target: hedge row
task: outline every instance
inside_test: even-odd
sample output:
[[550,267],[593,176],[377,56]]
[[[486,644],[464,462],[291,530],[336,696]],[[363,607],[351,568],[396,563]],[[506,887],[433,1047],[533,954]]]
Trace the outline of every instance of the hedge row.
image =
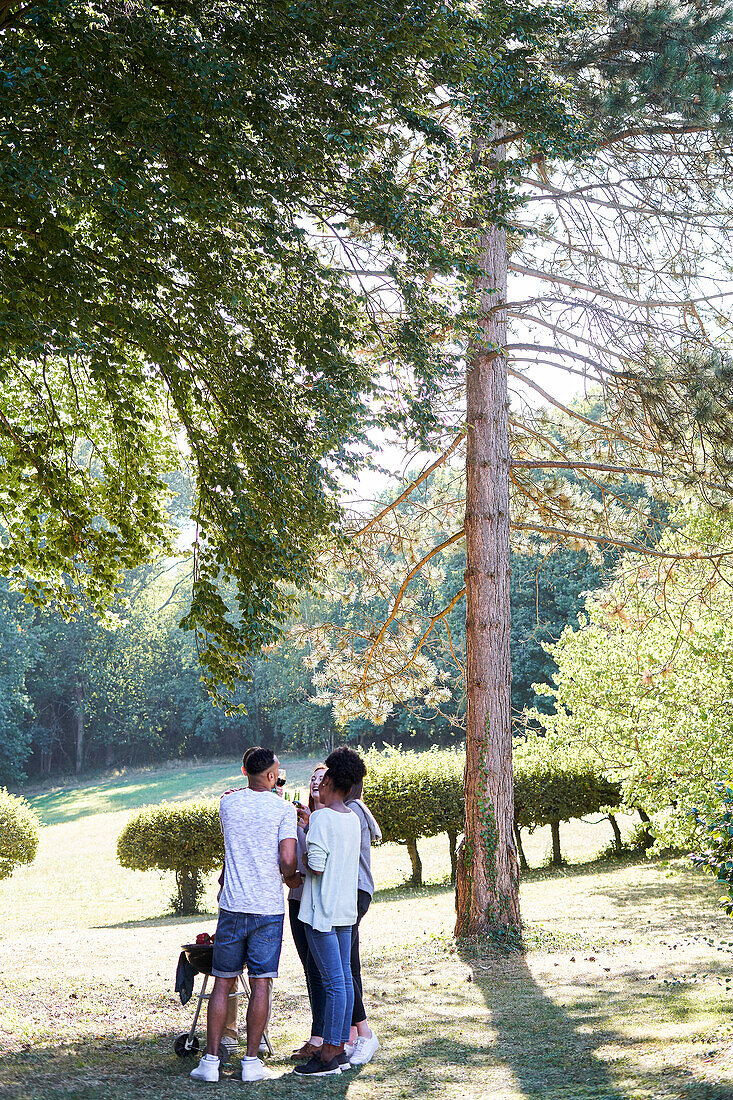
[[[452,877],[455,878],[457,841],[464,828],[463,755],[449,751],[414,752],[390,748],[381,752],[371,751],[366,756],[368,770],[364,785],[364,798],[381,826],[384,842],[396,842],[407,846],[412,866],[412,884],[422,884],[422,864],[417,841],[443,833],[448,835]],[[176,877],[176,893],[171,902],[176,913],[196,913],[204,888],[203,876],[222,864],[224,852],[216,801],[164,803],[141,810],[131,818],[118,840],[118,858],[123,867],[140,870],[172,870]],[[553,863],[561,863],[559,823],[591,813],[607,812],[620,804],[620,787],[588,769],[557,768],[520,762],[515,779],[515,821],[517,842],[522,862],[526,867],[521,845],[521,829],[550,824],[553,838]]]
[[365,756],[368,770],[364,783],[364,798],[380,825],[384,842],[398,842],[407,846],[412,865],[412,884],[422,884],[422,865],[417,846],[418,839],[448,833],[452,874],[455,878],[457,836],[463,831],[464,812],[463,791],[463,757],[454,752],[433,750],[426,752],[405,751],[389,748],[382,752],[372,751]]

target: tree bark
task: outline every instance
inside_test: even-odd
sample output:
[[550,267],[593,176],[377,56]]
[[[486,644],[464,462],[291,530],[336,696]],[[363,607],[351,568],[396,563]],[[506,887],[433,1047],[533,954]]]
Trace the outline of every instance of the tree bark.
[[[640,835],[636,847],[640,850],[645,851],[654,844],[654,839],[649,829],[645,829]],[[648,814],[641,807],[637,807],[637,811],[643,824],[648,824],[651,820]]]
[[608,819],[613,831],[614,837],[614,850],[617,855],[621,854],[623,851],[623,844],[621,832],[616,818],[613,814],[609,814]]
[[457,861],[458,857],[457,850],[457,832],[448,831],[448,837],[450,857],[451,875],[451,884],[455,886],[457,873]]
[[[466,676],[467,722],[465,785],[466,829],[458,866],[456,898],[456,935],[498,931],[518,933],[520,927],[517,854],[513,836],[513,789],[511,733],[509,444],[506,339],[507,250],[505,230],[493,225],[479,240],[481,275],[474,284],[481,308],[481,339],[469,349],[466,391],[467,446],[466,461]],[[503,157],[503,145],[493,145],[496,166]],[[494,139],[503,137],[503,128],[495,126]]]
[[558,867],[562,865],[562,858],[560,840],[560,823],[558,819],[551,822],[552,848],[552,858],[551,865]]
[[415,886],[422,886],[422,864],[417,847],[416,841],[407,841],[406,844],[408,852],[410,856],[412,867],[412,875],[410,883]]
[[200,903],[203,892],[203,885],[199,871],[187,868],[182,868],[175,871],[176,893],[171,900],[174,911],[177,915],[192,915],[200,912]]
[[75,689],[75,714],[76,736],[75,771],[77,775],[83,770],[84,751],[85,719],[84,696],[84,691],[81,683],[77,682]]

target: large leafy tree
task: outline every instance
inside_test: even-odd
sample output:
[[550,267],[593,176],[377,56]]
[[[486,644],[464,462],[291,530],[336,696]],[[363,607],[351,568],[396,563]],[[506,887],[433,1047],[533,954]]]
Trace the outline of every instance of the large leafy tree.
[[716,559],[715,570],[703,559],[691,560],[683,554],[691,539],[714,554],[731,545],[730,516],[719,514],[698,498],[675,512],[675,529],[666,532],[657,549],[671,555],[682,551],[681,559],[668,569],[647,557],[625,553],[612,583],[588,600],[578,628],[568,627],[551,651],[559,666],[550,684],[540,689],[555,703],[550,713],[536,715],[544,727],[532,750],[546,757],[584,762],[622,780],[626,801],[649,814],[658,846],[688,844],[697,826],[693,809],[714,810],[719,797],[715,782],[727,780],[733,766],[730,701],[733,684],[733,634],[731,627],[731,550]]
[[[457,8],[408,3],[260,4],[51,0],[46,3],[3,6],[0,45],[3,96],[0,105],[0,479],[2,539],[0,569],[39,603],[53,599],[73,609],[81,592],[100,608],[110,601],[121,570],[169,548],[165,476],[184,450],[195,481],[195,564],[192,602],[184,624],[196,631],[205,673],[231,687],[251,649],[273,638],[286,610],[284,585],[308,581],[313,551],[337,517],[334,474],[345,466],[371,384],[371,357],[362,353],[369,306],[308,230],[332,214],[364,216],[376,206],[394,238],[409,242],[414,230],[391,166],[399,160],[400,135],[429,128],[436,146],[452,139],[416,110],[458,57],[487,53],[491,29]],[[418,301],[410,316],[382,340],[378,355],[409,363],[414,391],[392,414],[420,434],[431,419],[429,395],[443,353],[429,342]]]

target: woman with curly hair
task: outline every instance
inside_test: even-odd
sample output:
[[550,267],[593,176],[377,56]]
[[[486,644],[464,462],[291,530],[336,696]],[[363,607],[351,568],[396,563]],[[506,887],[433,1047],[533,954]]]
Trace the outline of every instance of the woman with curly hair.
[[361,824],[358,816],[345,805],[345,800],[354,786],[364,779],[366,767],[360,755],[347,747],[340,747],[326,758],[327,770],[320,784],[319,795],[322,806],[310,815],[306,846],[306,878],[298,916],[305,926],[308,947],[320,974],[325,994],[323,1033],[323,1045],[303,1064],[295,1067],[295,1073],[301,1076],[320,1076],[338,1073],[351,1067],[344,1048],[349,1039],[354,1003],[354,989],[350,965],[353,926],[358,920],[358,883],[361,840]]
[[309,782],[308,808],[297,802],[298,812],[298,825],[297,848],[298,872],[291,881],[288,897],[289,920],[294,943],[304,971],[312,1019],[311,1034],[309,1039],[290,1056],[296,1062],[309,1059],[321,1047],[323,1040],[323,1020],[325,995],[320,974],[308,947],[305,924],[300,920],[299,911],[305,880],[306,838],[309,826],[310,814],[321,807],[320,794],[320,784],[327,770],[326,763],[318,763],[314,769]]

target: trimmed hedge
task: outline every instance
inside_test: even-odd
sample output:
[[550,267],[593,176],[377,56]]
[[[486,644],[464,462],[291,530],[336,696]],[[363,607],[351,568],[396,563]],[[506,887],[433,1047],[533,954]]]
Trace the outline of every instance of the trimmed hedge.
[[447,832],[449,839],[452,872],[455,877],[455,854],[457,838],[463,829],[463,757],[454,752],[434,750],[419,752],[388,748],[381,752],[373,750],[366,755],[367,773],[364,783],[364,799],[374,814],[382,830],[384,842],[398,842],[407,846],[412,866],[412,884],[422,885],[422,865],[417,846],[417,840]]
[[0,880],[9,877],[18,865],[32,863],[37,853],[41,821],[26,799],[12,795],[4,788],[0,788]]
[[142,809],[131,818],[118,838],[117,851],[118,860],[123,867],[136,870],[169,870],[175,872],[176,892],[170,900],[175,913],[186,915],[198,912],[204,888],[203,876],[223,864],[224,846],[220,825],[218,800],[193,800],[188,802],[164,803]]
[[526,826],[530,830],[545,825],[551,825],[553,848],[552,864],[556,866],[562,863],[559,823],[592,813],[609,812],[621,804],[621,787],[590,768],[565,765],[561,767],[524,760],[517,763],[515,774],[515,825],[521,853],[521,828]]
[[[420,752],[388,748],[381,752],[371,750],[366,757],[368,772],[364,782],[364,797],[382,828],[384,841],[401,843],[407,846],[412,865],[412,884],[422,884],[422,865],[417,846],[417,840],[446,832],[449,837],[452,876],[455,880],[457,839],[464,829],[463,755],[449,750]],[[608,813],[621,804],[621,787],[588,767],[556,766],[518,754],[515,769],[515,833],[522,863],[526,867],[521,845],[521,829],[550,825],[553,844],[553,865],[561,865],[560,822],[594,813]]]

